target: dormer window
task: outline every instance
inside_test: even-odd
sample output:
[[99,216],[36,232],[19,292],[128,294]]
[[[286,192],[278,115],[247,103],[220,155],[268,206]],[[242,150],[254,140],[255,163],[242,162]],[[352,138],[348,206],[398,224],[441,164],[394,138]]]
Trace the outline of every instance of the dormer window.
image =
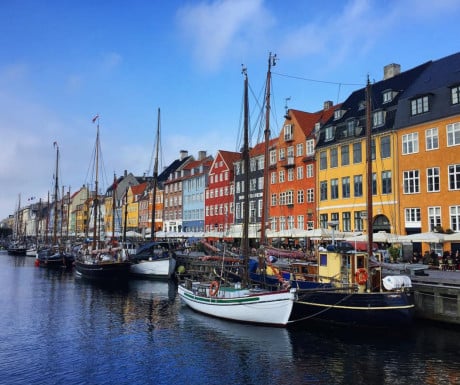
[[321,125],[320,121],[319,123],[318,121],[316,124],[315,122],[314,130],[315,132],[319,132]]
[[346,127],[344,131],[344,136],[347,137],[353,136],[354,134],[355,123],[356,121],[355,119],[351,119],[346,121]]
[[429,112],[429,97],[430,96],[426,95],[411,100],[411,116],[413,116],[428,112]]
[[338,120],[339,119],[343,116],[344,112],[344,111],[339,109],[334,111],[334,120]]
[[377,111],[373,112],[373,127],[376,127],[383,126],[385,122],[385,112],[382,110]]
[[360,100],[358,109],[360,110],[364,110],[366,106],[366,102],[365,101],[361,101]]
[[394,92],[391,90],[387,90],[383,92],[383,103],[388,103],[392,101],[394,97]]
[[334,139],[334,126],[329,126],[325,128],[325,141],[329,141],[333,139]]
[[286,124],[284,127],[284,139],[285,141],[289,141],[293,140],[293,125],[291,124]]
[[458,85],[451,88],[451,104],[454,105],[459,104],[460,102],[460,85]]

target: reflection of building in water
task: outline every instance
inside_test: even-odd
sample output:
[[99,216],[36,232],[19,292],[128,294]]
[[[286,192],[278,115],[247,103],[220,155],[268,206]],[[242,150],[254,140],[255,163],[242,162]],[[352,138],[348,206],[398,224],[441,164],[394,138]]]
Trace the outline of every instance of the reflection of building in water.
[[125,306],[123,315],[125,323],[133,323],[140,320],[146,322],[150,328],[169,328],[174,324],[177,317],[178,307],[175,300],[176,288],[173,282],[165,281],[130,280],[129,285],[130,291]]

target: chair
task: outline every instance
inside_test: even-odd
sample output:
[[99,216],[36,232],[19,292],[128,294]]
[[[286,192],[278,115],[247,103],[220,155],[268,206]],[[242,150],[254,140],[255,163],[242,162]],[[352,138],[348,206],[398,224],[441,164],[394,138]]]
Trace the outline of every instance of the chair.
[[452,258],[449,258],[447,261],[447,270],[451,271],[455,271],[456,269],[456,267]]

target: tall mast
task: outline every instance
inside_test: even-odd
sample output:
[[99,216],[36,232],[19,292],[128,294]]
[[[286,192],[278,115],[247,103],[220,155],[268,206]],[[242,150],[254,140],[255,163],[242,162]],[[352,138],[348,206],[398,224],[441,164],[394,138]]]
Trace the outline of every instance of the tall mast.
[[155,231],[156,199],[156,195],[158,180],[158,154],[159,150],[160,132],[160,108],[158,108],[157,128],[156,139],[156,144],[155,155],[153,175],[152,204],[152,208],[151,231],[151,239],[154,241]]
[[269,185],[268,180],[269,158],[270,123],[270,113],[271,109],[270,105],[271,87],[271,67],[276,65],[276,61],[277,57],[270,52],[268,62],[268,66],[266,84],[266,107],[265,122],[264,139],[265,143],[264,152],[264,171],[262,201],[261,226],[261,231],[260,242],[262,246],[266,244],[266,224],[268,217],[268,187]]
[[93,236],[92,247],[93,251],[96,247],[97,237],[97,229],[98,207],[98,168],[99,146],[99,116],[96,117],[97,123],[96,145],[95,150],[95,196],[93,201],[94,203],[93,218],[94,216],[93,231]]
[[371,257],[373,252],[373,211],[372,188],[372,144],[371,133],[372,129],[371,122],[371,87],[369,79],[369,75],[367,79],[366,92],[366,161],[367,169],[366,173],[367,187],[367,220],[368,242],[368,256]]
[[243,273],[242,280],[243,286],[247,285],[249,281],[248,265],[249,263],[249,228],[248,230],[249,223],[249,118],[248,87],[248,82],[247,69],[243,67],[242,72],[245,78],[244,81],[244,140],[242,156],[243,160],[244,181],[243,208],[243,221],[242,244],[242,250],[245,268]]
[[59,151],[59,147],[56,141],[53,144],[56,149],[56,157],[55,176],[54,197],[54,213],[53,234],[53,244],[54,246],[57,242],[57,232],[58,210],[58,173]]
[[115,173],[114,174],[114,180],[112,190],[112,243],[114,242],[115,238],[115,223],[116,203],[116,197],[117,181]]

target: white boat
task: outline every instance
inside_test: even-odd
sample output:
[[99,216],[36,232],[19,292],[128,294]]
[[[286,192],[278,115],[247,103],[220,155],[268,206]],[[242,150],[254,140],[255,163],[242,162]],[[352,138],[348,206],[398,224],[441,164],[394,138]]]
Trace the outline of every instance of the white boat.
[[174,274],[176,266],[176,261],[174,253],[169,248],[168,242],[151,242],[141,247],[140,247],[136,253],[130,257],[132,264],[130,268],[130,274],[136,276],[143,278],[153,278],[168,279]]
[[289,322],[295,296],[296,289],[280,291],[267,291],[259,289],[248,289],[239,287],[237,282],[234,286],[219,286],[217,281],[206,283],[187,281],[183,284],[179,284],[178,293],[183,302],[195,311],[219,318],[235,321],[249,323],[279,326],[286,326]]
[[[244,85],[244,142],[242,154],[243,168],[246,172],[244,191],[242,246],[243,259],[238,273],[242,282],[232,282],[223,278],[221,273],[221,282],[215,280],[204,282],[197,282],[190,278],[179,284],[178,293],[183,302],[194,310],[215,317],[240,322],[265,325],[285,326],[289,323],[296,293],[296,289],[283,288],[273,291],[262,289],[258,287],[251,287],[249,280],[249,192],[249,167],[248,102],[248,80],[246,70],[242,69],[245,78]],[[267,82],[269,85],[271,63],[274,59],[270,53]]]

